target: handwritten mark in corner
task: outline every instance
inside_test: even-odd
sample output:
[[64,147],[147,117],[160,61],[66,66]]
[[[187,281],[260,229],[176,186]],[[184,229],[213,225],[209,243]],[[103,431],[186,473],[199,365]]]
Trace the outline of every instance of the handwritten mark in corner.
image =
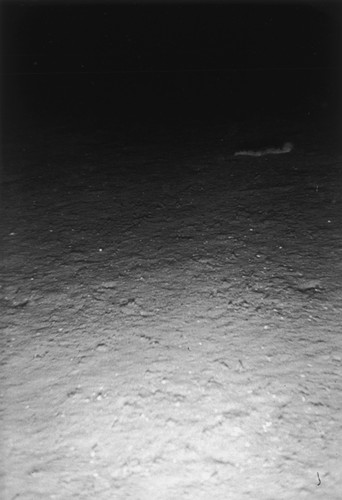
[[317,486],[320,486],[321,484],[321,480],[318,472],[317,471],[317,475],[318,481]]

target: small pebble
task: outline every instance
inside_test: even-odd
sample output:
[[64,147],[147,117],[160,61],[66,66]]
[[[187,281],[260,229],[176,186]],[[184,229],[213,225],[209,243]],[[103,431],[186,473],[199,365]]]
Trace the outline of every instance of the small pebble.
[[108,350],[108,346],[106,344],[102,343],[101,343],[97,345],[96,350],[100,352],[107,352]]

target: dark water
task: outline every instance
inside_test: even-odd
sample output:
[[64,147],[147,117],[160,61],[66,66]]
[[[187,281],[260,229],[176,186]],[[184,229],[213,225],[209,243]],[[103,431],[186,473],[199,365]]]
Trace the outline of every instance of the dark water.
[[334,86],[334,75],[328,75],[319,71],[295,71],[273,70],[267,71],[224,72],[168,72],[100,74],[32,75],[7,77],[2,83],[2,115],[5,125],[11,126],[26,120],[40,126],[75,122],[106,126],[112,126],[123,121],[150,122],[165,123],[169,121],[208,120],[233,120],[254,115],[262,117],[282,115],[290,116],[294,113],[311,114],[325,113],[337,107],[336,90]]

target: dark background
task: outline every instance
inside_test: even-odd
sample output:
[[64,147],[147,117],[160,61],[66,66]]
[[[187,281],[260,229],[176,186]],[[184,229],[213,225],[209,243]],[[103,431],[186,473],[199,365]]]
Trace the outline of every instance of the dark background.
[[43,126],[70,122],[91,126],[110,126],[127,121],[163,123],[191,120],[231,120],[252,115],[265,117],[279,115],[315,117],[324,114],[337,115],[339,107],[340,40],[341,10],[338,3],[242,3],[238,4],[224,3],[180,3],[168,4],[71,2],[67,3],[23,2],[1,3],[1,49],[2,115],[6,129],[26,121]]

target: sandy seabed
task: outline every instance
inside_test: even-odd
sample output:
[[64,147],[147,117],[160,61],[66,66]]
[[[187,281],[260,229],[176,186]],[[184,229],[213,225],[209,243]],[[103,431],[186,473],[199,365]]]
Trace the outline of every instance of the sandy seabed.
[[[267,127],[230,123],[209,130],[199,127],[133,130],[96,129],[78,131],[67,127],[33,128],[9,133],[3,148],[2,196],[1,327],[1,499],[6,500],[70,499],[97,500],[341,500],[342,487],[342,387],[341,380],[342,340],[342,167],[340,154],[315,130],[277,125],[280,144],[260,144],[267,139]],[[277,146],[291,140],[295,148],[288,154],[255,158],[234,158],[234,151],[247,147]]]

